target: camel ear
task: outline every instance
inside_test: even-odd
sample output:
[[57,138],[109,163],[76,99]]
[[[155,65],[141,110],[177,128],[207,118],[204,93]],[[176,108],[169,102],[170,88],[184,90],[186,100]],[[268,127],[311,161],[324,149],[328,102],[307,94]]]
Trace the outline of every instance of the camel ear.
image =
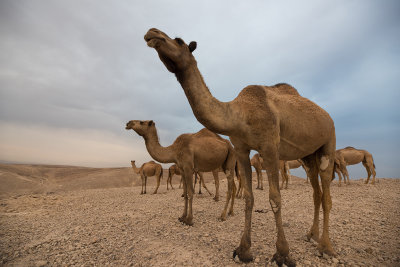
[[197,45],[198,44],[194,41],[192,41],[191,43],[190,41],[189,48],[190,52],[192,52],[196,49]]
[[148,121],[148,126],[152,126],[154,124],[153,120],[149,120],[151,121]]
[[144,123],[144,121],[140,121],[140,125],[143,125]]

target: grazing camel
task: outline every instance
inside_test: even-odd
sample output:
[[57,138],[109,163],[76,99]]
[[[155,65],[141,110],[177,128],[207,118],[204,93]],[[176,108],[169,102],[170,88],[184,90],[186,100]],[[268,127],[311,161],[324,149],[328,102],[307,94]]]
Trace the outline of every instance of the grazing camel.
[[[344,148],[336,151],[339,155],[339,156],[344,158],[345,166],[349,165],[353,165],[357,164],[361,162],[365,168],[368,176],[366,182],[365,180],[365,184],[368,184],[369,181],[372,173],[373,178],[371,184],[375,184],[376,171],[375,170],[376,168],[373,159],[372,154],[365,150],[358,149],[349,146],[349,147]],[[346,168],[347,178],[349,182],[349,179],[346,166],[345,170]]]
[[[160,59],[168,70],[174,74],[183,89],[195,116],[198,121],[213,132],[229,136],[234,147],[239,164],[244,171],[245,203],[245,226],[239,247],[235,249],[234,256],[238,256],[241,261],[247,262],[253,259],[251,251],[251,222],[254,199],[252,188],[252,172],[249,156],[250,150],[257,150],[263,158],[269,181],[269,200],[275,219],[277,230],[276,252],[273,258],[279,265],[283,264],[290,265],[294,264],[289,255],[289,246],[284,234],[281,212],[282,205],[279,184],[279,160],[292,160],[301,158],[310,171],[310,178],[314,194],[314,220],[307,239],[313,238],[317,241],[319,251],[331,255],[335,255],[329,236],[329,215],[332,204],[330,190],[330,184],[332,179],[336,144],[335,130],[333,121],[327,112],[311,101],[299,95],[296,89],[287,84],[277,84],[273,86],[265,86],[253,85],[245,87],[234,100],[227,102],[221,102],[212,95],[205,83],[192,53],[196,48],[196,42],[192,42],[188,45],[180,38],[172,39],[162,31],[152,28],[146,34],[144,38],[148,46],[155,49]],[[322,201],[323,212],[323,230],[320,238],[319,234],[319,212]],[[319,185],[318,173],[321,177],[322,193]]]
[[205,128],[194,134],[183,134],[179,136],[172,145],[165,147],[160,145],[158,136],[155,124],[152,120],[148,121],[131,120],[126,125],[127,130],[131,129],[144,138],[146,147],[150,155],[156,160],[163,163],[175,163],[182,172],[184,197],[185,201],[184,210],[182,216],[178,219],[183,223],[189,225],[193,225],[192,203],[194,190],[193,185],[193,172],[205,172],[214,170],[222,166],[227,175],[228,183],[228,188],[225,206],[220,218],[222,220],[226,220],[226,217],[229,201],[232,201],[228,215],[233,215],[234,196],[236,192],[236,188],[233,180],[235,164],[235,156],[233,148],[229,141],[224,139]]
[[[163,169],[161,165],[153,161],[148,161],[150,162],[145,163],[139,168],[136,167],[134,159],[131,163],[133,169],[136,174],[140,174],[142,182],[142,187],[141,194],[146,194],[147,177],[152,176],[156,176],[157,178],[157,185],[155,190],[152,194],[156,194],[160,185],[160,179],[162,178],[163,174]],[[168,182],[167,185],[168,187]]]

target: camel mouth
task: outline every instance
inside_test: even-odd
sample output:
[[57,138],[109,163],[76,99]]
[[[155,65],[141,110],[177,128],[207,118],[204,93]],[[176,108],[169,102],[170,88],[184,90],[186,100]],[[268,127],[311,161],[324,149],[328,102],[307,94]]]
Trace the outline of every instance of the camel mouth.
[[160,44],[161,42],[165,42],[165,38],[159,37],[154,37],[156,36],[151,37],[147,37],[147,34],[145,37],[145,40],[148,46],[153,48],[157,48]]

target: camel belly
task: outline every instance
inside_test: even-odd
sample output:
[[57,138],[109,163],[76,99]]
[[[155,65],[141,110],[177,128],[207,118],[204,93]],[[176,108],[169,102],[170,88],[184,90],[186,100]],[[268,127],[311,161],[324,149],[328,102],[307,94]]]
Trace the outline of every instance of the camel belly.
[[229,151],[225,142],[212,138],[205,138],[201,140],[197,140],[190,145],[193,150],[194,162],[194,167],[196,171],[206,172],[214,170],[222,166],[227,158]]

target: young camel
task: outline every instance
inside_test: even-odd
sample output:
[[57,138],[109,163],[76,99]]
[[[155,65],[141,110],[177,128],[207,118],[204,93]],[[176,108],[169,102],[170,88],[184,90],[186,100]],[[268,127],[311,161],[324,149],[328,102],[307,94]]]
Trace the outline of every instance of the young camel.
[[[367,185],[369,181],[372,173],[373,178],[371,184],[375,184],[376,171],[375,170],[376,168],[373,159],[372,154],[365,150],[358,149],[349,146],[345,148],[337,150],[337,153],[344,159],[345,165],[346,166],[349,165],[353,165],[357,164],[361,162],[365,168],[368,176],[366,181],[365,182]],[[345,167],[346,168],[347,178],[349,182],[348,172],[347,174],[347,168]]]
[[[161,165],[153,161],[148,161],[150,162],[145,163],[139,168],[136,167],[134,159],[131,163],[133,169],[136,174],[140,174],[142,182],[142,187],[141,194],[146,194],[147,177],[152,176],[156,176],[157,180],[157,185],[155,190],[152,194],[156,194],[160,185],[160,179],[162,178],[163,174],[163,170]],[[168,182],[167,185],[168,187]]]
[[193,185],[193,172],[205,172],[214,170],[222,166],[227,175],[228,183],[228,188],[225,206],[220,218],[222,220],[226,220],[226,216],[229,203],[231,200],[231,205],[228,215],[233,215],[234,198],[236,190],[233,178],[235,165],[235,157],[233,148],[229,141],[222,138],[216,134],[204,128],[198,132],[193,134],[183,134],[179,136],[172,145],[165,147],[160,145],[154,121],[147,121],[131,120],[126,125],[127,130],[131,129],[144,138],[147,150],[154,159],[162,163],[175,163],[182,172],[184,197],[185,201],[184,210],[182,216],[178,219],[183,223],[189,225],[193,225],[192,203],[194,190]]
[[[252,190],[251,167],[249,156],[250,150],[257,150],[263,158],[269,181],[269,201],[275,217],[277,232],[276,253],[272,259],[279,264],[291,265],[295,263],[289,258],[289,246],[284,234],[282,223],[281,210],[282,206],[279,185],[279,160],[292,160],[301,158],[310,170],[310,178],[314,193],[314,221],[308,236],[318,241],[318,251],[331,255],[335,255],[329,236],[329,215],[332,205],[330,193],[330,185],[333,174],[336,141],[333,121],[327,112],[311,101],[300,96],[296,89],[287,84],[279,84],[272,86],[263,86],[253,85],[245,87],[234,100],[229,102],[221,102],[212,96],[205,83],[192,53],[197,46],[196,42],[192,42],[188,45],[180,38],[172,39],[160,30],[153,28],[146,33],[144,38],[148,46],[155,49],[166,68],[175,75],[182,87],[197,120],[211,131],[229,136],[235,150],[240,166],[244,169],[245,205],[245,225],[240,245],[234,252],[234,256],[238,255],[240,260],[247,262],[254,259],[250,250],[251,244],[251,222],[254,199]],[[323,235],[319,238],[319,212],[322,201],[323,212]],[[318,173],[321,177],[322,193],[319,186]]]

